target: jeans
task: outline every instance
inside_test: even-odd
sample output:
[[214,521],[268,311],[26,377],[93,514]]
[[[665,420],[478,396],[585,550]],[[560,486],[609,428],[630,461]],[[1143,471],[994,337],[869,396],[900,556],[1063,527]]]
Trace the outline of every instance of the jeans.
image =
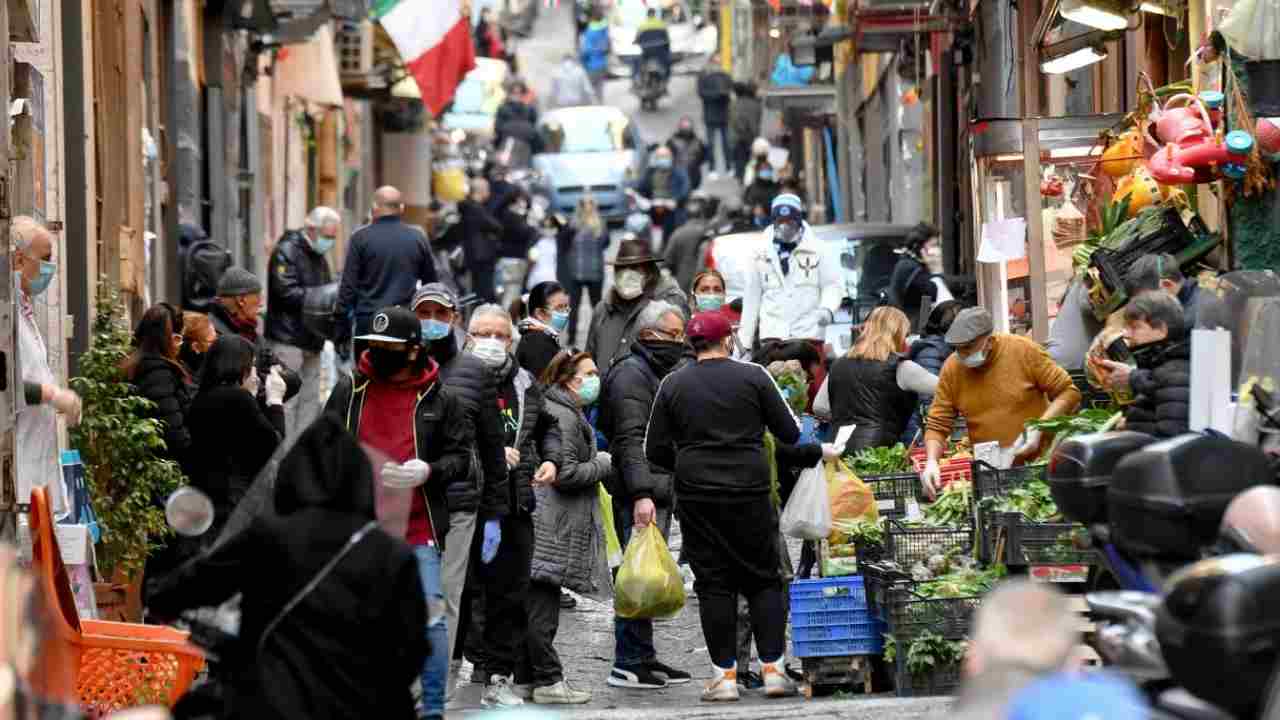
[[276,355],[285,366],[299,373],[302,385],[298,393],[284,407],[286,419],[286,431],[289,438],[295,437],[310,425],[318,415],[320,408],[320,375],[321,365],[319,353],[308,351],[298,347],[272,341],[271,346]]
[[[657,659],[653,641],[653,619],[626,619],[615,616],[615,665],[623,668],[634,667]],[[624,546],[629,542],[633,527],[633,511],[634,505],[632,501],[625,499],[614,503],[614,518],[620,541]],[[669,508],[657,507],[655,515],[655,521],[664,538],[669,537],[671,522],[671,513]]]
[[421,675],[421,684],[423,692],[423,705],[426,716],[444,717],[445,693],[449,665],[447,647],[448,637],[445,613],[445,602],[441,584],[441,556],[435,545],[422,545],[412,548],[417,561],[423,592],[428,608],[428,621],[425,630],[430,647]]
[[[706,127],[707,161],[711,172],[717,172],[717,168],[727,170],[732,162],[732,158],[728,136],[728,129],[726,125],[716,125],[708,123]],[[720,139],[720,165],[716,161],[716,138],[718,134]]]
[[450,524],[446,541],[446,548],[443,559],[443,581],[448,631],[448,642],[449,656],[453,658],[453,652],[458,636],[459,608],[467,577],[472,540],[476,525],[476,515],[472,513],[450,513]]

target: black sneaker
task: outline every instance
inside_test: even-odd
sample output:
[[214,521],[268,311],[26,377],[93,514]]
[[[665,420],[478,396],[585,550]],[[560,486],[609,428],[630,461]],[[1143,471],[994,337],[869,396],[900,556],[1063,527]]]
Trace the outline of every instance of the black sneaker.
[[737,684],[747,689],[757,689],[763,686],[763,680],[759,674],[752,671],[739,673],[737,677]]
[[571,609],[575,608],[577,604],[577,599],[562,590],[560,597],[560,607],[563,609]]
[[627,668],[620,667],[615,665],[612,670],[606,684],[614,687],[634,689],[661,689],[667,686],[667,681],[653,672],[646,666],[634,666]]
[[656,660],[644,664],[645,669],[654,675],[665,680],[668,685],[676,685],[688,683],[692,679],[689,673],[668,666]]

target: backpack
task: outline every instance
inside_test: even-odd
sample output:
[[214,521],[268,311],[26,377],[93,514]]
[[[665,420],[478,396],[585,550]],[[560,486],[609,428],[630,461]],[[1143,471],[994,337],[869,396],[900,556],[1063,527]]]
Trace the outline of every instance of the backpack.
[[181,304],[184,309],[205,313],[217,298],[217,285],[222,275],[232,264],[232,254],[224,247],[208,239],[201,229],[192,225],[182,225],[179,229],[179,263],[181,282]]

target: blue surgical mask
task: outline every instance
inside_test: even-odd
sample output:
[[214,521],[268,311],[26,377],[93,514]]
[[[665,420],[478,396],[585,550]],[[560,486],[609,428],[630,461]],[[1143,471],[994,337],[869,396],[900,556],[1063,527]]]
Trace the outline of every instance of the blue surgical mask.
[[672,160],[668,158],[655,158],[652,162],[654,168],[661,169],[668,169],[672,167]]
[[695,294],[694,296],[698,312],[707,312],[719,310],[724,304],[725,297],[724,294]]
[[578,389],[577,393],[580,401],[583,406],[588,406],[594,403],[597,399],[599,395],[601,383],[599,376],[590,376],[583,378],[581,385]]
[[424,340],[431,341],[442,339],[448,336],[451,330],[451,326],[447,323],[432,319],[420,319],[421,332]]
[[758,227],[763,228],[768,226],[770,221],[768,216],[756,216],[754,219],[754,224]]
[[58,267],[55,263],[48,261],[41,261],[38,274],[35,278],[30,281],[31,293],[32,297],[40,295],[47,289],[56,273]]
[[334,246],[336,241],[333,237],[322,235],[317,235],[312,243],[313,250],[320,254],[327,254]]
[[768,181],[773,180],[774,176],[774,171],[765,169],[758,172],[758,177],[763,180]]
[[549,325],[558,332],[562,332],[569,326],[570,314],[569,310],[561,312],[551,312]]

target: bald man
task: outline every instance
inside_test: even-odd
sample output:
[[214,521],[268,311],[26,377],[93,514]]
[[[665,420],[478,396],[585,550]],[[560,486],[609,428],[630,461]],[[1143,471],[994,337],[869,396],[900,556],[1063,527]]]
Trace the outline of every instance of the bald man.
[[429,241],[421,230],[402,222],[404,203],[400,191],[390,185],[376,189],[373,197],[372,222],[354,232],[349,242],[335,312],[335,345],[345,358],[353,327],[355,335],[369,334],[370,318],[382,307],[408,304],[419,283],[425,284],[438,281]]

